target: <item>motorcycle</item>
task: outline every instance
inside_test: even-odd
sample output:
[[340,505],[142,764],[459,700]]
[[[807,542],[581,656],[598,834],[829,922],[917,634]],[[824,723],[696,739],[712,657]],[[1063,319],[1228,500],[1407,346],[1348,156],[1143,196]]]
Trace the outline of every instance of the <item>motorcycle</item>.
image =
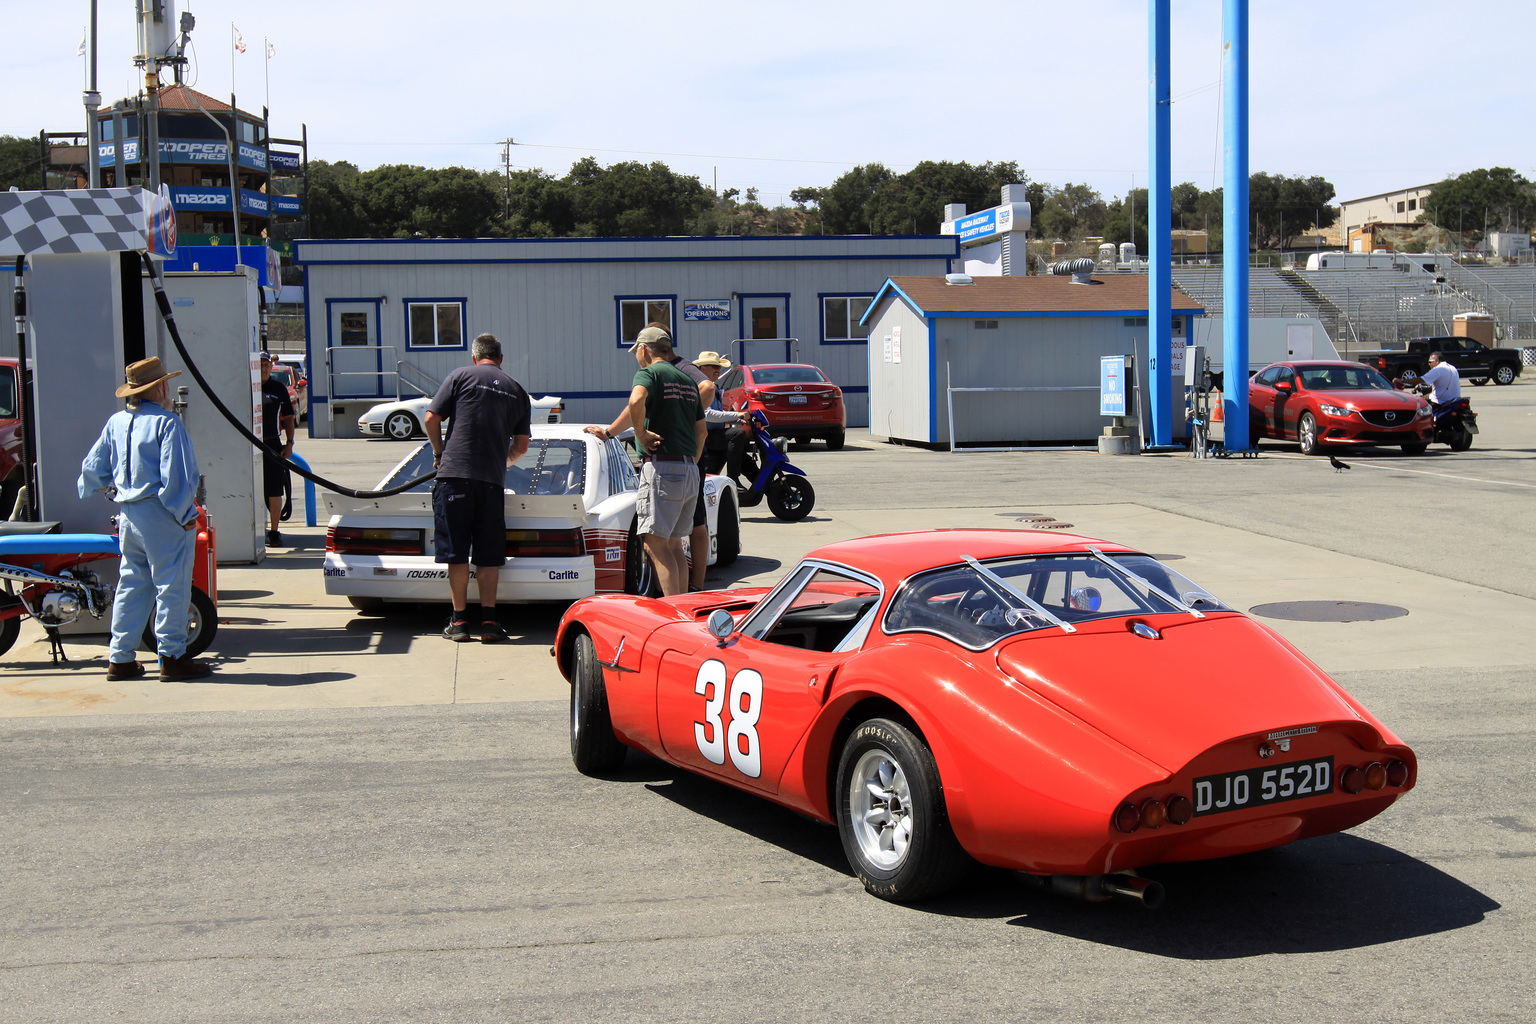
[[803,471],[789,462],[786,453],[788,442],[785,438],[774,439],[768,431],[769,422],[762,410],[753,410],[749,427],[749,446],[742,459],[743,476],[751,483],[738,489],[738,499],[742,507],[754,507],[766,498],[769,508],[776,518],[795,522],[811,513],[815,500],[814,489]]
[[[1460,397],[1452,401],[1436,406],[1432,405],[1434,420],[1433,442],[1447,444],[1453,451],[1465,451],[1471,447],[1474,435],[1478,434],[1477,415],[1472,409],[1468,398]],[[1410,378],[1403,381],[1401,386],[1405,389],[1426,397],[1432,394],[1432,388],[1420,379]]]
[[[104,583],[91,564],[120,557],[119,538],[114,534],[58,534],[58,522],[0,522],[0,656],[9,651],[19,636],[22,619],[30,615],[46,629],[53,665],[69,662],[61,643],[60,627],[77,621],[83,613],[108,620],[115,587]],[[189,617],[187,657],[195,657],[209,646],[217,629],[217,614],[214,599],[216,573],[214,535],[205,511],[200,506]],[[152,615],[143,632],[143,644],[152,651],[156,647]]]

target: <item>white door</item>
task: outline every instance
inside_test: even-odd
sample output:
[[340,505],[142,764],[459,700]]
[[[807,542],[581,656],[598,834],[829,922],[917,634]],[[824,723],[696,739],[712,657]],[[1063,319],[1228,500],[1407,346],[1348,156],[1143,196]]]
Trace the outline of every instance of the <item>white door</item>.
[[378,300],[329,300],[329,329],[327,343],[328,394],[334,399],[365,397],[381,397],[384,365],[379,322],[380,306]]
[[743,295],[738,298],[741,335],[738,344],[738,361],[743,363],[785,362],[794,360],[793,344],[789,341],[788,300],[785,295],[767,295],[759,296]]

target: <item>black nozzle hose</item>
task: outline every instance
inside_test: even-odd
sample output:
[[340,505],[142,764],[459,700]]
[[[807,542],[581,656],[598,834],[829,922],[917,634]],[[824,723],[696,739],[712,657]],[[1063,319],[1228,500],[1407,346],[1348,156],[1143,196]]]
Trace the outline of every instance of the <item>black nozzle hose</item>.
[[331,491],[354,498],[367,499],[385,497],[405,492],[435,478],[437,473],[433,472],[394,487],[380,490],[355,490],[332,482],[275,453],[227,408],[201,374],[185,347],[179,334],[169,300],[164,290],[154,263],[147,253],[140,254],[153,286],[159,312],[188,371],[215,407],[234,428],[256,448],[283,463],[289,470]]

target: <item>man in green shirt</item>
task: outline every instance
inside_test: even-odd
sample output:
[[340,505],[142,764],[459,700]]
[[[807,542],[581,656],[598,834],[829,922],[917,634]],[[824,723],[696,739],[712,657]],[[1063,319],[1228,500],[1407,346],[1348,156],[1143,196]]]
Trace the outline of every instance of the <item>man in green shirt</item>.
[[682,541],[692,530],[692,515],[701,482],[697,460],[706,436],[704,411],[695,382],[669,362],[672,352],[671,337],[663,325],[653,323],[641,331],[632,349],[639,365],[627,405],[609,427],[589,426],[586,430],[606,439],[633,425],[639,450],[645,455],[637,501],[638,532],[644,536],[645,551],[652,558],[664,596],[687,592],[689,573],[688,559]]

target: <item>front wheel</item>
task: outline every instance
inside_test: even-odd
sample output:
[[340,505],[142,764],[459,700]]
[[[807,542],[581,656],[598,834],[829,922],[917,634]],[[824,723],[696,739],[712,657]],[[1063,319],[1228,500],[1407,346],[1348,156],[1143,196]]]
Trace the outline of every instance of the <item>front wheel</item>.
[[1310,412],[1301,415],[1298,425],[1298,437],[1301,453],[1309,456],[1321,454],[1321,448],[1318,437],[1316,420]]
[[1510,364],[1500,364],[1494,368],[1494,380],[1498,385],[1505,386],[1513,384],[1518,375],[1516,368]]
[[[0,621],[0,655],[7,653],[14,645],[19,635],[21,624],[22,614],[18,614]],[[3,607],[7,610],[11,607],[20,605],[20,601],[13,598],[3,603]]]
[[420,428],[414,416],[407,412],[398,411],[387,416],[384,426],[386,435],[395,441],[407,441],[415,437]]
[[570,738],[572,759],[577,771],[590,776],[601,776],[611,774],[622,766],[627,750],[613,733],[602,668],[590,637],[583,634],[576,638],[574,670],[572,674],[570,704]]
[[[188,612],[187,645],[183,657],[192,658],[204,652],[210,644],[217,630],[217,613],[213,601],[200,589],[193,586]],[[157,650],[157,640],[154,630],[154,615],[153,611],[142,635],[143,646],[152,651]]]
[[767,486],[766,499],[773,516],[788,521],[797,521],[808,515],[814,506],[815,497],[814,488],[804,476],[782,473]]
[[856,728],[844,745],[837,773],[837,825],[846,857],[868,893],[893,902],[911,902],[943,894],[962,880],[970,861],[953,834],[936,763],[926,744],[907,727],[887,719],[871,719]]

